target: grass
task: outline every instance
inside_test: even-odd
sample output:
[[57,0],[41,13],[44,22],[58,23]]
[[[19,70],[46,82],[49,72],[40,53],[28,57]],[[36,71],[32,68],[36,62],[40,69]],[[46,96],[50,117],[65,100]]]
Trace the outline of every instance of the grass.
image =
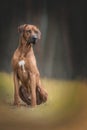
[[[4,130],[5,126],[8,126],[9,130],[12,129],[10,130],[18,129],[18,130],[26,127],[27,128],[34,129],[32,128],[39,129],[40,127],[43,129],[47,128],[45,127],[52,129],[59,124],[64,124],[65,122],[69,122],[77,117],[83,108],[87,108],[86,97],[87,99],[87,93],[86,82],[76,81],[54,80],[56,79],[42,79],[42,82],[48,92],[48,101],[44,104],[37,106],[34,108],[26,107],[22,106],[18,108],[12,105],[13,101],[13,96],[14,90],[13,83],[12,74],[2,73],[0,73],[0,118],[0,128]],[[13,127],[14,125],[14,129]]]

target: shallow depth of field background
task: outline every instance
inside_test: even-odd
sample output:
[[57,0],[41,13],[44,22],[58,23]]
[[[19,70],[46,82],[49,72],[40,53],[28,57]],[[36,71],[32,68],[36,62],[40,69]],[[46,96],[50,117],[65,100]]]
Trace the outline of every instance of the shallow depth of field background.
[[[30,130],[28,129],[43,130],[45,129],[50,130],[87,130],[87,100],[86,102],[87,96],[87,37],[86,39],[87,29],[86,30],[87,25],[86,14],[87,10],[85,1],[79,1],[79,3],[76,1],[60,0],[56,1],[48,0],[14,0],[16,1],[6,0],[8,1],[2,0],[0,6],[0,11],[1,15],[0,24],[0,130]],[[11,59],[14,51],[17,48],[19,35],[17,30],[18,26],[26,23],[33,24],[37,26],[41,30],[42,36],[40,42],[34,46],[34,50],[37,61],[38,67],[40,71],[41,75],[41,80],[43,84],[47,90],[49,95],[47,103],[41,105],[34,108],[26,107],[23,105],[18,108],[13,105],[13,95],[14,91],[12,75]]]

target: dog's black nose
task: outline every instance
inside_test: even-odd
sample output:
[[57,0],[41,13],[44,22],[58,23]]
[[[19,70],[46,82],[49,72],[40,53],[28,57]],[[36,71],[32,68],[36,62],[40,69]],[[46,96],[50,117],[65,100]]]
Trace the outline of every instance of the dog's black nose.
[[34,45],[35,44],[37,40],[37,36],[35,34],[33,37],[32,35],[31,41]]
[[35,35],[34,35],[30,38],[29,39],[27,43],[30,43],[35,44],[37,41],[38,37]]
[[37,38],[36,34],[35,36],[32,36],[32,40],[35,41]]

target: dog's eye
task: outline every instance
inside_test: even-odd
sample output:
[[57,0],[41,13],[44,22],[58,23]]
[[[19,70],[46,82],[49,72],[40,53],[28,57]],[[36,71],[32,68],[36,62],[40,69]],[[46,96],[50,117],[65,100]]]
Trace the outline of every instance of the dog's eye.
[[35,33],[38,33],[38,31],[35,31]]
[[31,30],[26,30],[27,33],[31,33]]
[[31,33],[31,30],[28,30],[29,33]]

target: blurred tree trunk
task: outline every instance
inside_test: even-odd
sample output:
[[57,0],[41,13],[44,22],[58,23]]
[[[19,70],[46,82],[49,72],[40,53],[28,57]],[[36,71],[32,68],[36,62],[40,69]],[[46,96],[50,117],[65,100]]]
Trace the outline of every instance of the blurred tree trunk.
[[55,49],[56,45],[57,33],[57,22],[55,18],[54,17],[52,18],[49,13],[48,16],[48,27],[46,41],[44,48],[44,61],[43,59],[44,65],[43,63],[44,67],[44,75],[48,76],[49,77],[53,76],[52,75],[52,71],[54,59]]

